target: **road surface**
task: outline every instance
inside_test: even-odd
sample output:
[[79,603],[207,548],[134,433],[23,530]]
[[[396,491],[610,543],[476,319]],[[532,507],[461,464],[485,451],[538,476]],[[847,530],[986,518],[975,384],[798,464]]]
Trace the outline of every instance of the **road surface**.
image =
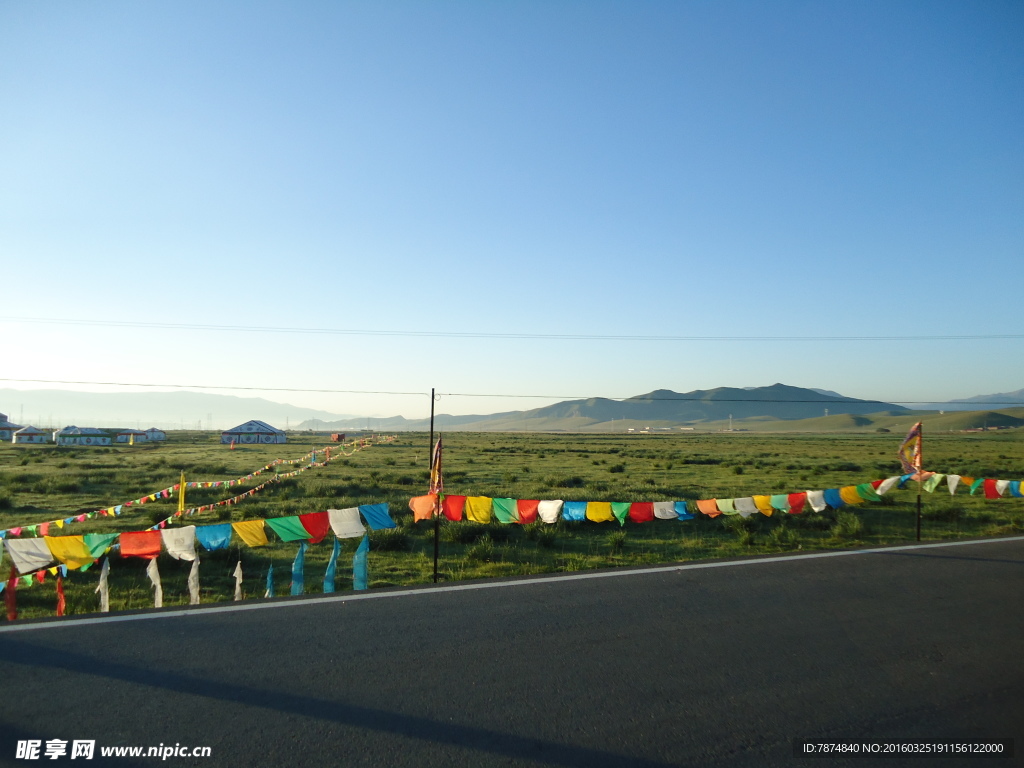
[[[523,579],[467,589],[420,589],[361,593],[361,599],[258,601],[190,611],[132,614],[130,620],[0,625],[0,751],[3,764],[78,765],[68,759],[15,760],[16,740],[96,740],[95,765],[157,765],[158,757],[100,759],[98,746],[209,745],[211,757],[168,757],[166,765],[243,766],[534,766],[662,768],[670,766],[908,765],[905,760],[797,759],[791,754],[795,737],[834,742],[1015,739],[1018,756],[1024,745],[1024,539],[1015,539],[833,556],[754,559],[712,566],[587,573],[588,578]],[[1012,765],[1016,760],[960,760],[914,760],[910,765]]]

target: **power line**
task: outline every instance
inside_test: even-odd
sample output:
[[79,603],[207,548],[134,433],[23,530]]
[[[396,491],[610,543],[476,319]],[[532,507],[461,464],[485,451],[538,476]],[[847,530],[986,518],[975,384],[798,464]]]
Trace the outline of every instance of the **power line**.
[[[913,405],[929,404],[940,405],[1005,406],[1024,406],[1024,401],[997,401],[985,402],[955,401],[937,402],[930,400],[918,401],[896,400],[870,400],[851,398],[807,399],[734,398],[678,397],[657,397],[649,398],[641,396],[617,397],[565,395],[438,392],[438,396],[453,397],[563,400],[587,400],[594,399],[620,402],[632,400],[638,402],[673,402],[748,403],[845,404]],[[0,378],[3,382],[158,388],[175,389],[230,390],[278,392],[385,395],[394,396],[418,396],[429,397],[429,392],[320,389],[304,388],[156,383],[144,383]]]
[[0,378],[0,381],[14,382],[81,385],[185,389],[241,390],[245,391],[292,392],[343,394],[403,395],[427,396],[426,392],[373,391],[367,390],[349,390],[267,387],[214,385],[150,383],[109,382],[93,381],[52,380],[32,379]]
[[922,335],[867,336],[863,335],[835,336],[715,336],[647,335],[505,333],[473,332],[283,327],[126,321],[87,319],[61,319],[0,316],[0,321],[44,324],[184,330],[365,336],[388,337],[488,339],[505,340],[563,340],[586,341],[653,342],[824,342],[851,341],[886,342],[1011,340],[1024,339],[1024,334]]

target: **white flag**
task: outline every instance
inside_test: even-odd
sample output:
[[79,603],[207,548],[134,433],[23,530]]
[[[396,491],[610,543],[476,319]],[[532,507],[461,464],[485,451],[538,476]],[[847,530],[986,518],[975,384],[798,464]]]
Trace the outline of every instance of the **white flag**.
[[237,601],[242,600],[242,584],[243,574],[240,560],[239,560],[233,573],[235,580],[234,600]]
[[100,596],[100,612],[109,612],[109,587],[108,583],[109,571],[109,558],[105,558],[101,569],[99,583],[95,590]]
[[154,607],[158,608],[162,607],[162,586],[158,569],[156,558],[152,558],[147,568],[146,572],[152,583],[154,588]]
[[194,557],[188,578],[188,585],[190,596],[190,605],[196,605],[200,603],[199,584],[199,567],[200,561],[198,557]]

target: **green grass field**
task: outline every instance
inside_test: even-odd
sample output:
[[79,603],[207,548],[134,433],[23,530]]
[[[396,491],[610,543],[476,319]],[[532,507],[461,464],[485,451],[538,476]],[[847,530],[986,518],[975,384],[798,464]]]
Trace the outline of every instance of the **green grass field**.
[[[445,436],[445,483],[448,493],[526,498],[609,501],[650,501],[745,496],[844,486],[897,474],[898,434],[794,434],[582,435],[455,433]],[[916,491],[902,490],[850,512],[706,519],[630,524],[559,523],[555,525],[442,524],[441,573],[445,581],[807,550],[893,544],[913,540]],[[209,433],[171,432],[167,443],[85,449],[0,445],[0,528],[37,523],[118,504],[176,483],[182,469],[189,481],[233,479],[279,458],[292,459],[327,444],[324,437],[293,435],[286,445],[239,447],[231,452]],[[428,436],[409,432],[397,439],[275,484],[242,503],[187,518],[186,523],[204,524],[311,512],[388,501],[399,528],[371,534],[370,588],[430,582],[432,570],[432,523],[412,523],[407,498],[426,491]],[[1024,479],[1024,430],[926,436],[926,467],[935,471],[1010,479]],[[1024,499],[985,500],[962,492],[951,498],[944,486],[925,497],[923,539],[934,540],[1020,533],[1024,528]],[[234,546],[229,550],[201,555],[202,602],[231,600],[235,563],[242,559],[246,597],[262,597],[267,569],[273,567],[278,595],[287,594],[296,544],[276,543],[261,549]],[[114,556],[111,563],[111,610],[151,607],[153,603],[144,561]],[[175,498],[65,527],[63,534],[140,530],[175,512]],[[71,572],[65,583],[69,615],[98,611],[98,567],[85,573]],[[45,583],[18,590],[20,617],[54,615],[55,581],[48,577]],[[187,564],[160,557],[165,606],[187,604]],[[333,539],[331,535],[307,554],[306,592],[317,594]],[[243,487],[190,491],[189,507],[231,497],[267,479],[265,474]],[[337,590],[351,589],[351,556],[359,540],[345,540],[338,569]]]

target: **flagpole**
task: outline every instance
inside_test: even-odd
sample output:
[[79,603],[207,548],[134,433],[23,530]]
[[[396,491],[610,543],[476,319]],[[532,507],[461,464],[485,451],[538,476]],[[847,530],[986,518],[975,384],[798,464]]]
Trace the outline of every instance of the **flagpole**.
[[923,424],[922,422],[919,432],[918,438],[920,447],[918,453],[917,461],[918,467],[918,488],[916,512],[916,538],[917,542],[921,542],[922,506],[922,495],[923,479],[922,475],[923,469]]
[[[431,388],[431,395],[430,422],[430,439],[428,448],[429,452],[429,476],[433,477],[435,455],[434,454],[434,421],[435,399],[435,389]],[[439,536],[439,511],[435,505],[433,512],[434,524],[433,577],[433,583],[438,583]]]

